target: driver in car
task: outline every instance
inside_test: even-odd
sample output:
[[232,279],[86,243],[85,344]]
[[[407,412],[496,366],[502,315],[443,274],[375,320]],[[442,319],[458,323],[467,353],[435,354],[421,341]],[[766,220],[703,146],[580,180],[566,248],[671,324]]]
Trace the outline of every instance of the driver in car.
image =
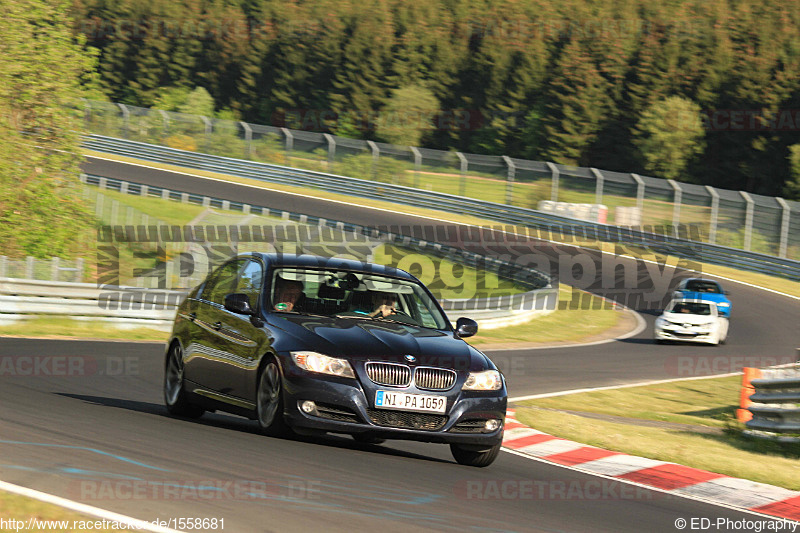
[[396,305],[396,296],[391,293],[374,292],[372,296],[373,301],[373,305],[375,308],[373,312],[368,315],[371,317],[377,317],[379,316],[384,318],[397,312]]
[[293,311],[295,306],[303,292],[304,287],[302,281],[292,280],[288,280],[281,278],[276,278],[276,284],[274,300],[274,308],[278,311]]

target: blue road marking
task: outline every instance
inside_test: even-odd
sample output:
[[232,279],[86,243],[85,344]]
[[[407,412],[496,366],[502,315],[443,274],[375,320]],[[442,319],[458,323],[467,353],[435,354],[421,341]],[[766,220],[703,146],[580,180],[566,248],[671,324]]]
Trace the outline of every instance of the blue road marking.
[[7,444],[29,446],[36,446],[57,448],[64,449],[71,449],[88,451],[100,455],[108,457],[127,463],[153,470],[167,472],[168,470],[150,465],[131,459],[93,448],[80,446],[53,444],[30,442],[14,441],[0,440],[0,444]]

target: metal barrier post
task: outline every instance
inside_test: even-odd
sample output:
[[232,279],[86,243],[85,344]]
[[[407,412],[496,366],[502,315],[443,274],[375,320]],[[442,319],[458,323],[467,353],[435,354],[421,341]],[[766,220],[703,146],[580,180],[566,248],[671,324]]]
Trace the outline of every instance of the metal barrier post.
[[422,159],[421,154],[417,148],[412,146],[408,146],[412,152],[414,156],[414,187],[419,189],[419,176],[421,169],[421,161]]
[[513,188],[515,177],[515,173],[516,167],[513,162],[509,157],[504,155],[502,157],[508,168],[507,175],[506,193],[505,202],[506,205],[513,205]]
[[210,120],[205,116],[200,116],[200,117],[204,123],[205,128],[204,129],[204,142],[208,151],[210,148],[210,138],[212,131],[213,126]]
[[631,177],[636,181],[637,185],[637,208],[640,214],[639,218],[643,223],[643,206],[645,191],[645,184],[643,179],[639,175],[635,173],[630,173]]
[[118,106],[122,112],[123,118],[123,137],[127,139],[129,130],[129,117],[130,113],[127,107],[123,104],[117,102],[117,106]]
[[556,166],[550,162],[546,163],[552,174],[551,183],[551,201],[556,202],[558,201],[559,181],[560,172]]
[[744,191],[739,191],[741,196],[743,197],[747,204],[746,211],[745,223],[744,246],[744,251],[750,251],[752,238],[752,230],[754,207],[754,202],[748,193]]
[[25,275],[26,279],[34,279],[34,263],[35,259],[31,256],[27,256],[25,266]]
[[245,157],[248,159],[252,159],[253,154],[252,137],[252,129],[247,122],[241,121],[239,124],[241,125],[245,133],[245,140],[246,144],[245,153]]
[[371,170],[371,179],[374,180],[376,179],[378,163],[378,160],[380,156],[380,151],[378,147],[375,142],[367,140],[367,143],[372,153]]
[[466,196],[466,175],[468,171],[468,160],[462,152],[456,152],[457,157],[459,158],[460,164],[460,172],[461,176],[459,192],[460,197]]
[[672,219],[673,229],[673,233],[676,238],[678,238],[679,234],[678,230],[680,222],[680,213],[682,198],[682,189],[676,181],[672,179],[668,179],[667,181],[672,187],[674,191],[673,220]]
[[59,267],[60,257],[51,257],[51,268],[50,277],[52,281],[58,281]]
[[596,193],[595,204],[602,204],[603,193],[604,189],[604,178],[602,174],[598,169],[594,168],[589,168],[596,178]]
[[782,219],[779,242],[779,257],[786,258],[787,254],[788,238],[791,210],[787,202],[782,197],[776,197],[776,200],[782,208]]
[[0,278],[2,278],[6,277],[7,273],[7,256],[4,255],[0,255]]
[[164,135],[168,135],[169,131],[169,118],[167,113],[163,110],[158,110],[162,116],[163,122]]
[[328,145],[327,162],[327,169],[330,170],[335,158],[336,144],[335,139],[331,134],[324,133],[323,136],[327,140]]
[[719,201],[719,195],[713,187],[709,186],[704,186],[711,196],[711,217],[709,231],[709,243],[714,244],[716,243],[716,237],[718,221]]
[[75,268],[76,270],[75,278],[75,282],[81,282],[82,280],[83,271],[84,267],[84,259],[81,257],[76,260],[76,264]]
[[285,135],[285,148],[287,159],[288,159],[290,153],[293,149],[293,136],[290,130],[286,128],[281,128],[282,133]]

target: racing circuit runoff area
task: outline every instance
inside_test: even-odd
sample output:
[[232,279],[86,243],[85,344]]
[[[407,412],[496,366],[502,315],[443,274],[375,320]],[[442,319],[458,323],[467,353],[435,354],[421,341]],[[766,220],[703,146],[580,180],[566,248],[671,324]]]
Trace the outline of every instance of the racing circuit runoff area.
[[[342,436],[285,439],[260,436],[254,423],[234,416],[212,414],[195,421],[169,417],[161,403],[164,345],[149,343],[0,338],[0,361],[34,358],[25,372],[0,373],[0,480],[147,521],[174,518],[224,519],[225,531],[305,531],[322,525],[330,531],[376,528],[387,531],[431,530],[600,531],[754,530],[781,523],[760,515],[681,497],[505,452],[490,468],[478,469],[455,465],[446,447],[393,440],[379,446],[359,443]],[[791,357],[797,345],[798,300],[742,284],[726,282],[736,307],[727,344],[713,348],[676,345],[659,346],[652,342],[653,322],[663,300],[692,266],[664,267],[638,259],[543,242],[533,242],[488,249],[515,259],[532,254],[548,258],[549,270],[590,292],[605,296],[617,291],[630,306],[640,312],[647,326],[638,334],[623,340],[587,346],[486,351],[506,374],[511,397],[690,376],[684,375],[732,371],[743,360]],[[208,195],[368,225],[375,220],[374,210],[138,167],[98,161],[89,164],[113,177],[127,177]],[[382,213],[383,222],[400,226],[433,225],[442,223],[397,213]]]

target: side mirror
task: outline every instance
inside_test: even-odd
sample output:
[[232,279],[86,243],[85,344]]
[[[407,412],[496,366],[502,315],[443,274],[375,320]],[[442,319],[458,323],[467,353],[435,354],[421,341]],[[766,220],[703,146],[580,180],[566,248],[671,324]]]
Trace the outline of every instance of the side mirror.
[[474,320],[467,318],[462,317],[457,319],[456,326],[456,333],[462,338],[470,337],[475,335],[478,330],[478,324]]
[[249,303],[249,298],[246,294],[240,293],[233,293],[225,296],[224,302],[224,306],[226,310],[239,314],[251,315],[255,314]]

